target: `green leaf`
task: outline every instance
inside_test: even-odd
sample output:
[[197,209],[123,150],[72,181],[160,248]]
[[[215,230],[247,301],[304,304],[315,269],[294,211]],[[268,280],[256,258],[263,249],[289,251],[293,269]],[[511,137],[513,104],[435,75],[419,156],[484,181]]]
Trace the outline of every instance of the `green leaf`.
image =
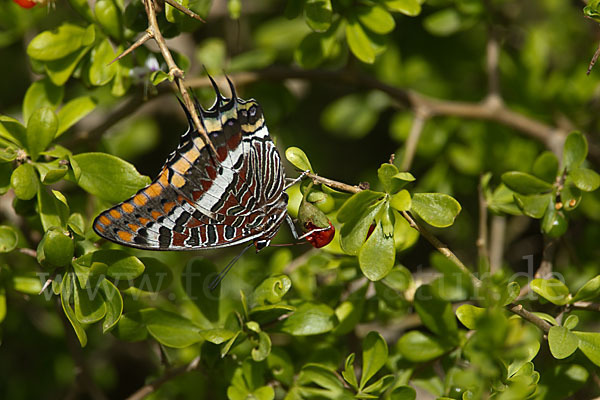
[[273,347],[267,359],[267,364],[274,378],[283,383],[290,387],[294,379],[294,365],[288,353],[281,347]]
[[76,259],[74,263],[87,268],[91,267],[93,263],[102,263],[108,266],[107,275],[117,281],[127,281],[132,280],[141,275],[144,271],[145,267],[143,263],[136,257],[123,250],[114,250],[98,250],[84,255]]
[[363,341],[363,354],[362,373],[359,386],[361,390],[367,383],[386,363],[388,355],[388,349],[387,344],[381,335],[377,332],[371,330],[367,335]]
[[214,344],[221,344],[229,340],[235,336],[234,332],[226,329],[222,329],[216,328],[218,329],[214,329],[202,330],[199,332],[203,339]]
[[377,92],[372,92],[367,95],[353,94],[342,97],[331,103],[326,107],[321,116],[321,124],[328,130],[345,139],[347,138],[358,139],[364,137],[368,132],[372,130],[377,122],[379,113],[389,104],[389,98],[384,94]]
[[172,76],[161,70],[158,70],[153,72],[150,76],[150,80],[154,86],[156,86],[162,82],[166,80],[172,81],[173,80]]
[[364,31],[361,25],[356,20],[352,20],[347,23],[345,30],[347,42],[352,53],[360,60],[371,65],[375,60],[376,52],[368,35]]
[[113,0],[99,0],[95,2],[94,13],[98,22],[109,35],[118,40],[122,39],[122,18],[121,13],[117,6]]
[[17,120],[8,116],[0,115],[0,137],[6,139],[11,142],[21,147],[26,143],[26,128]]
[[56,134],[58,127],[58,119],[55,112],[49,107],[43,107],[34,111],[29,119],[26,132],[27,138],[27,145],[31,159],[35,161],[43,150],[44,151],[53,140]]
[[578,290],[573,298],[569,303],[573,303],[579,301],[588,301],[594,299],[600,295],[600,275],[598,275],[588,281]]
[[552,198],[552,194],[550,193],[545,194],[523,195],[515,193],[514,197],[517,204],[524,214],[530,217],[538,219],[542,218],[544,215]]
[[556,179],[558,172],[559,166],[559,162],[557,158],[553,153],[549,151],[544,151],[541,155],[537,157],[532,168],[532,171],[535,176],[547,182],[552,184]]
[[106,314],[102,326],[103,333],[106,333],[115,327],[121,317],[123,310],[123,300],[120,292],[113,283],[106,279],[103,279],[100,283],[100,287],[106,306]]
[[408,16],[416,16],[420,14],[421,10],[421,3],[417,0],[385,0],[384,4],[389,10],[402,13]]
[[392,391],[389,396],[390,400],[415,400],[416,398],[416,390],[409,386],[399,386]]
[[567,170],[568,171],[578,167],[582,164],[586,157],[588,152],[588,146],[587,141],[581,133],[577,132],[572,132],[574,133],[570,133],[565,141],[563,153],[563,163]]
[[560,193],[560,198],[564,208],[566,211],[570,211],[578,207],[581,201],[582,195],[581,190],[576,187],[569,182],[565,182],[565,184],[562,189]]
[[435,227],[447,227],[452,225],[456,217],[461,212],[461,206],[454,198],[446,194],[438,193],[417,193],[412,196],[411,210],[417,214],[427,223]]
[[536,194],[552,190],[552,185],[532,175],[523,172],[515,171],[503,173],[501,177],[503,182],[507,187],[516,192],[525,195]]
[[84,153],[73,156],[81,171],[81,175],[77,183],[86,191],[102,199],[115,203],[122,201],[126,199],[134,194],[149,183],[148,178],[139,174],[133,165],[116,157],[103,153]]
[[579,339],[579,349],[585,354],[587,358],[595,364],[595,365],[600,366],[600,333],[594,332],[586,332],[572,331]]
[[60,160],[55,160],[48,163],[35,163],[35,167],[39,173],[41,181],[46,185],[58,182],[61,179],[67,174],[68,170],[67,165],[62,164]]
[[358,252],[358,259],[361,270],[368,279],[372,281],[377,281],[385,277],[393,268],[395,260],[395,251],[393,235],[392,236],[384,234],[384,228],[381,222],[376,224],[372,233],[367,239]]
[[312,167],[308,158],[304,152],[300,148],[294,147],[290,147],[286,149],[285,155],[288,161],[297,168],[302,171],[307,171],[313,172]]
[[384,8],[378,5],[374,5],[372,6],[365,6],[358,8],[358,18],[361,24],[371,31],[377,34],[389,34],[395,27],[395,21],[391,14]]
[[21,200],[30,200],[35,196],[38,190],[39,183],[39,179],[32,165],[26,163],[18,166],[13,172],[11,176],[11,186],[13,189],[16,197]]
[[4,287],[0,287],[0,323],[5,319],[6,315],[6,309],[7,311],[6,304],[6,294],[5,289]]
[[352,387],[356,389],[358,388],[358,384],[354,367],[355,353],[352,353],[346,358],[344,371],[342,371],[342,376]]
[[376,200],[381,198],[385,195],[380,192],[376,192],[369,190],[363,190],[351,196],[340,208],[337,215],[338,221],[343,223],[347,222],[356,217],[357,214],[363,212]]
[[109,65],[113,61],[116,56],[108,39],[104,39],[93,48],[91,54],[91,64],[89,70],[89,79],[91,84],[97,86],[101,86],[110,82],[116,74],[119,60]]
[[397,344],[397,349],[403,357],[412,362],[419,363],[426,362],[437,358],[441,356],[451,349],[450,346],[439,338],[427,333],[419,331],[409,331],[400,338]]
[[282,300],[283,296],[288,292],[292,285],[292,283],[288,276],[284,275],[278,275],[267,278],[260,284],[257,287],[254,291],[254,301],[261,305],[268,303],[274,304]]
[[307,0],[304,6],[304,17],[308,26],[315,32],[324,32],[331,26],[333,10],[332,9],[331,0]]
[[97,102],[89,96],[80,96],[68,102],[59,110],[58,115],[59,124],[56,137],[60,136],[64,132],[92,111],[96,106]]
[[467,328],[472,330],[476,329],[477,320],[485,313],[485,309],[468,304],[463,304],[456,309],[456,315],[459,321]]
[[531,289],[536,293],[552,303],[558,305],[565,305],[569,300],[569,290],[565,284],[557,279],[538,279],[531,280],[530,285]]
[[[12,288],[17,291],[27,294],[32,295],[39,295],[42,290],[42,283],[40,280],[40,276],[16,275],[12,275]],[[61,282],[57,282],[57,280],[53,281],[56,282],[60,285]],[[55,293],[59,294],[60,292]]]
[[[379,202],[374,205],[367,208],[361,211],[357,210],[354,218],[344,223],[340,231],[341,238],[340,241],[341,247],[343,251],[351,255],[357,255],[365,242],[369,231],[373,223],[375,218],[385,204],[384,202]],[[344,204],[341,209],[345,208],[346,204]],[[345,209],[349,211],[349,207]],[[340,213],[338,213],[338,221],[339,217]],[[374,246],[376,243],[372,243]]]
[[325,44],[327,43],[325,34],[312,32],[305,36],[294,51],[294,59],[301,67],[308,69],[316,68],[323,63],[326,57],[326,53]]
[[330,331],[334,328],[336,321],[334,312],[328,305],[307,302],[297,307],[292,315],[283,321],[280,329],[284,332],[296,336],[303,336],[320,334]]
[[44,107],[48,107],[55,110],[62,101],[64,93],[64,87],[53,84],[48,78],[46,78],[33,82],[27,90],[23,103],[23,120],[28,121],[35,110]]
[[399,211],[409,211],[412,206],[412,200],[409,192],[405,189],[394,194],[390,198],[390,206]]
[[264,332],[258,332],[258,345],[251,350],[251,354],[252,358],[255,362],[259,362],[265,360],[268,356],[271,351],[272,343],[271,345],[271,340],[268,334]]
[[17,231],[13,228],[5,225],[0,225],[0,253],[6,253],[10,252],[15,249],[18,243],[18,235]]
[[148,331],[158,342],[166,346],[176,348],[182,348],[187,347],[203,339],[199,328],[188,319],[176,314],[158,309],[146,309],[141,312]]
[[80,323],[77,319],[73,310],[70,304],[70,302],[73,296],[73,290],[74,283],[72,278],[74,274],[70,273],[66,273],[64,277],[61,284],[61,289],[60,293],[63,310],[69,321],[73,327],[82,347],[84,347],[87,343],[87,336],[83,328]]
[[62,202],[57,199],[54,193],[50,193],[42,186],[40,186],[38,192],[38,208],[42,224],[44,230],[48,230],[53,227],[64,227],[66,224],[66,219],[68,218],[69,210]]
[[456,342],[458,335],[458,329],[456,319],[452,310],[452,305],[448,302],[441,299],[435,294],[430,285],[422,285],[416,291],[414,297],[414,306],[422,321],[425,326],[434,333],[445,338],[451,342]]
[[572,168],[569,173],[568,176],[572,181],[576,187],[584,191],[589,192],[594,191],[600,187],[600,175],[594,171],[590,169],[584,168]]
[[461,18],[459,13],[454,8],[446,8],[448,9],[441,10],[427,16],[424,20],[423,24],[426,30],[430,32],[431,34],[439,36],[448,36],[455,33],[461,29]]
[[393,179],[399,172],[396,166],[388,163],[383,163],[380,167],[377,172],[379,181],[381,182],[384,188],[384,191],[391,194],[396,192],[396,183]]
[[[85,45],[85,46],[66,56],[59,59],[45,62],[44,66],[47,74],[50,79],[54,84],[54,85],[61,86],[65,84],[71,76],[80,62],[87,53],[94,47],[90,45]],[[90,25],[86,31],[86,37],[90,35],[93,43],[96,34],[95,33],[94,25]]]
[[46,61],[57,60],[74,52],[82,46],[86,31],[85,29],[71,24],[65,23],[56,29],[51,31],[45,31],[37,35],[29,44],[27,48],[27,52],[30,57],[37,60]]
[[82,323],[89,324],[94,323],[102,319],[106,314],[107,307],[103,297],[102,297],[99,286],[95,287],[80,287],[78,280],[74,280],[74,301],[75,315],[78,321]]
[[548,341],[550,350],[553,356],[557,359],[563,359],[569,356],[577,350],[579,341],[577,336],[568,329],[561,326],[554,326],[550,328],[548,335]]
[[[7,145],[9,146],[0,149],[0,163],[9,163],[13,161],[17,158],[18,154],[18,148],[12,144]],[[7,169],[3,172],[7,171],[10,172],[6,175],[8,178],[7,182],[10,186],[10,177],[12,170],[12,165],[11,168]],[[5,164],[3,167],[7,166]],[[4,178],[6,176],[1,176]],[[0,194],[4,194],[5,193],[0,193]]]
[[579,319],[577,315],[572,314],[567,317],[563,323],[563,326],[568,329],[571,330],[572,330],[578,325],[579,321]]
[[313,383],[323,388],[327,389],[327,398],[336,399],[340,397],[343,392],[343,384],[334,372],[329,368],[323,365],[312,363],[304,365],[297,380],[297,384],[301,385],[305,385],[308,383]]

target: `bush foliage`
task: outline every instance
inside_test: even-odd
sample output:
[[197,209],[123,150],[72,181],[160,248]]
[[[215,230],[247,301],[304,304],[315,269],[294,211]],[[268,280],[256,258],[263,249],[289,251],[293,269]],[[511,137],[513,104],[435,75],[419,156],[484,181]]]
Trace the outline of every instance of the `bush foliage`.
[[[144,44],[116,62],[115,58],[147,32],[147,8],[141,0],[60,0],[46,4],[37,0],[0,0],[3,89],[0,99],[0,311],[2,399],[104,398],[317,399],[542,399],[591,398],[599,395],[600,337],[598,320],[600,284],[597,244],[600,239],[600,187],[598,137],[598,71],[585,74],[594,51],[600,7],[596,0],[585,5],[559,1],[471,0],[322,0],[254,1],[172,0],[203,17],[203,23],[162,2],[147,3],[157,12],[157,24],[190,88],[204,105],[215,97],[205,72],[220,77],[225,70],[243,97],[259,101],[291,178],[309,170],[311,176],[290,187],[288,213],[304,222],[305,214],[335,226],[335,239],[324,248],[271,246],[256,254],[245,254],[213,292],[208,284],[240,249],[197,252],[154,252],[130,249],[100,239],[90,227],[95,216],[148,184],[185,130],[185,119],[172,92],[174,74],[159,48]],[[293,242],[291,232],[283,225],[274,244]]]

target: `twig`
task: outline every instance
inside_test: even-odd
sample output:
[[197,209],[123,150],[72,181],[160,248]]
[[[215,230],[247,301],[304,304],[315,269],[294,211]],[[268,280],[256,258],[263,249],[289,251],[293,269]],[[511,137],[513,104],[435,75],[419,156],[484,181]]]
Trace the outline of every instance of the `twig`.
[[144,44],[149,39],[153,38],[153,35],[151,31],[147,30],[146,31],[142,37],[141,37],[128,48],[109,63],[108,65],[110,65],[115,62],[121,59],[132,52],[137,48]]
[[357,193],[364,190],[358,186],[354,186],[343,183],[326,178],[317,175],[309,172],[305,175],[309,178],[313,180],[313,182],[318,183],[324,184],[333,188],[336,189],[351,193]]
[[497,271],[501,268],[503,259],[506,227],[506,216],[495,215],[492,217],[491,224],[489,249],[490,265],[490,271]]
[[489,26],[488,31],[488,40],[486,46],[486,67],[488,82],[488,96],[496,96],[500,99],[500,86],[498,66],[500,49],[496,35],[496,31],[493,26]]
[[586,73],[588,75],[590,74],[592,69],[597,61],[599,56],[600,56],[600,43],[592,58],[588,67],[588,69]]
[[164,374],[153,382],[146,385],[137,390],[137,391],[127,398],[127,400],[140,400],[159,389],[163,384],[176,377],[196,369],[198,367],[200,360],[200,356],[198,356],[188,364],[169,370]]
[[410,169],[417,147],[418,143],[426,121],[427,120],[428,112],[425,108],[415,108],[414,119],[405,145],[405,149],[400,169],[403,171],[407,171]]
[[[556,252],[556,248],[558,243],[558,239],[550,239],[544,236],[544,246],[542,254],[542,260],[539,267],[535,273],[534,278],[548,279],[552,274],[554,258]],[[528,284],[522,288],[518,297],[519,300],[524,297],[529,293],[530,289],[530,285]]]
[[21,253],[32,257],[35,258],[37,257],[37,253],[36,250],[31,249],[27,248],[20,248],[17,250]]
[[171,0],[163,0],[167,3],[178,10],[187,15],[190,17],[205,23],[205,21],[198,15],[191,10],[181,5],[175,1]]
[[600,312],[600,304],[598,303],[594,303],[586,301],[580,301],[573,303],[571,306],[576,309],[592,311],[596,311]]
[[489,272],[493,274],[495,271],[490,270],[490,264],[487,241],[488,235],[488,226],[487,219],[488,221],[487,204],[483,190],[482,180],[481,177],[478,187],[479,211],[479,220],[478,237],[475,244],[477,245],[479,262],[481,266],[485,266],[485,271],[479,271],[482,272]]
[[527,310],[521,305],[519,304],[510,303],[507,307],[510,311],[518,315],[532,323],[542,330],[543,332],[548,333],[551,327],[549,323]]

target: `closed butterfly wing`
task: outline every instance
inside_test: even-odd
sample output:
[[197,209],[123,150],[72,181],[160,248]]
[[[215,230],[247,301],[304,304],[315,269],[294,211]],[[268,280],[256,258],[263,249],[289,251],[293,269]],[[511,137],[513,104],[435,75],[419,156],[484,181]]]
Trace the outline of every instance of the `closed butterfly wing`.
[[253,240],[257,249],[267,246],[286,216],[287,196],[284,190],[285,176],[279,154],[270,137],[260,107],[256,101],[238,99],[230,82],[233,97],[229,100],[222,98],[215,85],[217,99],[214,106],[206,111],[196,104],[205,131],[216,149],[216,155],[204,143],[199,133],[194,129],[188,114],[190,126],[181,139],[181,144],[169,157],[158,177],[148,186],[129,199],[102,213],[95,220],[93,226],[96,233],[109,240],[126,246],[154,250],[188,250],[225,247]]

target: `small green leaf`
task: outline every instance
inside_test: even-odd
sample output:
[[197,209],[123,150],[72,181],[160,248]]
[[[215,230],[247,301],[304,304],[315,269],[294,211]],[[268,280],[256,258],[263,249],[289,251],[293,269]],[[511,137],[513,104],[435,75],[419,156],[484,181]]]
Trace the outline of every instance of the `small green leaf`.
[[58,119],[55,112],[50,107],[43,107],[34,111],[29,119],[26,132],[27,138],[27,145],[31,159],[35,161],[41,152],[45,150],[55,137],[58,127]]
[[[352,219],[344,223],[340,231],[341,238],[340,241],[341,247],[343,251],[351,255],[357,255],[363,246],[367,237],[369,231],[374,223],[374,219],[380,212],[385,203],[381,201],[363,210],[356,210],[355,215]],[[346,207],[347,202],[344,205],[338,214],[338,221],[340,218],[341,210],[345,208],[344,214],[350,210],[350,206]],[[376,245],[378,243],[373,242],[372,245]]]
[[229,340],[235,336],[234,332],[226,329],[222,329],[216,328],[218,329],[214,329],[202,330],[199,332],[203,339],[214,344],[221,344]]
[[363,212],[377,200],[383,197],[385,195],[380,192],[376,192],[369,190],[363,190],[351,196],[340,208],[337,215],[338,221],[344,223],[349,221],[354,218],[359,213]]
[[390,400],[415,400],[416,398],[416,390],[409,386],[404,385],[406,386],[400,386],[394,389],[390,394]]
[[544,151],[541,155],[537,157],[532,168],[532,171],[535,176],[549,183],[553,183],[556,179],[558,172],[559,166],[559,162],[557,158],[553,153],[549,151]]
[[565,284],[557,279],[538,279],[531,280],[530,285],[531,289],[536,293],[552,303],[558,305],[564,305],[568,302],[569,298],[569,290]]
[[114,250],[98,250],[84,255],[76,259],[74,263],[87,268],[91,267],[93,263],[102,263],[108,266],[107,275],[117,281],[127,281],[135,279],[143,273],[145,268],[144,264],[136,257],[123,250]]
[[73,157],[81,171],[81,175],[78,181],[79,186],[90,193],[110,202],[115,203],[122,201],[126,199],[148,184],[148,179],[138,173],[134,166],[127,162],[109,154],[101,153],[84,153],[73,156]]
[[577,315],[572,314],[567,317],[563,323],[563,326],[568,329],[571,330],[572,330],[578,325],[579,321],[579,319]]
[[304,6],[304,16],[307,24],[314,32],[324,32],[331,26],[333,10],[332,9],[331,0],[307,0]]
[[447,9],[441,10],[427,16],[424,21],[423,24],[427,31],[434,35],[441,36],[448,36],[455,33],[461,29],[461,16],[454,8],[448,8]]
[[143,321],[142,313],[138,311],[130,312],[122,315],[115,328],[111,331],[115,336],[121,340],[131,342],[146,340],[148,333]]
[[267,359],[267,364],[274,378],[283,383],[290,387],[294,379],[294,365],[288,353],[281,347],[273,347]]
[[545,194],[523,195],[515,193],[514,197],[517,204],[524,214],[530,217],[538,219],[542,218],[544,215],[552,198],[552,194],[550,193]]
[[466,327],[471,330],[476,329],[477,320],[485,313],[485,309],[468,304],[462,304],[456,311],[456,315],[459,321]]
[[61,102],[64,94],[64,87],[53,84],[48,78],[45,78],[40,80],[33,82],[27,90],[23,103],[23,120],[28,121],[35,110],[44,107],[48,107],[55,110]]
[[383,278],[390,272],[394,265],[395,259],[395,249],[393,236],[385,235],[382,223],[377,223],[372,233],[361,247],[358,253],[358,259],[361,270],[368,279],[372,281],[377,281]]
[[18,243],[18,234],[14,228],[4,225],[0,225],[0,253],[6,253],[10,252],[15,249]]
[[507,187],[516,192],[525,195],[536,194],[549,191],[553,188],[551,184],[524,172],[513,171],[502,174],[501,178],[503,182]]
[[448,302],[439,298],[432,289],[431,285],[422,285],[416,291],[414,297],[414,306],[422,321],[425,326],[434,333],[441,337],[443,337],[452,342],[456,341],[458,336],[458,329],[456,319],[452,310],[452,305]]
[[38,190],[39,183],[39,179],[32,165],[27,163],[19,166],[14,170],[11,176],[11,186],[13,189],[16,197],[21,200],[30,200],[35,196]]
[[265,305],[267,303],[273,304],[279,302],[291,287],[292,283],[290,279],[285,275],[276,275],[278,276],[273,276],[266,279],[260,284],[257,287],[254,291],[254,301],[261,305]]
[[554,326],[550,328],[548,335],[548,341],[551,353],[557,359],[563,359],[569,356],[577,350],[579,341],[576,335],[566,328],[561,326]]
[[352,387],[356,389],[358,388],[358,384],[354,367],[355,354],[352,353],[346,358],[344,371],[342,371],[342,376]]
[[82,347],[84,347],[87,343],[87,336],[85,331],[76,317],[72,307],[71,308],[70,302],[73,297],[73,291],[74,283],[72,278],[74,274],[70,273],[66,273],[62,281],[60,293],[63,310],[69,321],[73,327]]
[[329,331],[334,328],[336,321],[334,312],[328,305],[307,302],[297,307],[292,315],[283,321],[280,329],[284,332],[296,336],[303,336],[321,334]]
[[64,233],[58,230],[48,230],[38,245],[37,252],[37,258],[39,263],[47,263],[53,266],[65,266],[70,264],[74,253],[74,244],[72,239]]
[[441,356],[451,349],[451,347],[440,339],[430,334],[419,331],[409,331],[400,338],[396,346],[398,350],[403,357],[412,362],[419,363],[430,361]]
[[597,275],[584,284],[576,293],[571,302],[572,303],[578,301],[588,301],[594,299],[600,295],[600,275]]
[[56,137],[60,136],[64,132],[88,114],[96,107],[97,102],[89,96],[80,96],[68,102],[59,110],[58,115],[59,123]]
[[367,383],[386,363],[388,355],[388,349],[387,344],[381,335],[375,331],[370,331],[363,341],[363,354],[362,373],[359,386],[361,390]]
[[408,16],[416,16],[420,14],[421,10],[421,3],[417,0],[385,0],[384,5],[390,10],[394,12],[399,12],[404,14]]
[[369,37],[364,31],[361,25],[356,20],[352,20],[347,23],[345,30],[347,42],[352,53],[360,60],[371,65],[375,60],[376,52]]
[[85,29],[71,24],[65,23],[56,29],[51,31],[45,31],[37,35],[29,44],[27,48],[27,52],[30,57],[37,60],[46,61],[57,60],[74,52],[82,46],[86,31]]
[[106,309],[106,314],[102,326],[103,333],[106,333],[115,327],[121,317],[123,309],[123,300],[120,292],[113,283],[106,279],[100,281],[100,288],[105,301]]
[[4,138],[20,147],[26,144],[26,128],[17,120],[8,116],[0,115],[0,137]]
[[[90,45],[85,45],[85,46],[66,56],[59,59],[45,62],[44,67],[49,78],[55,85],[60,86],[64,85],[72,75],[75,69],[86,54],[94,47]],[[91,35],[92,43],[95,36],[95,32],[94,25],[90,25],[86,31],[86,36]]]
[[266,359],[270,353],[272,345],[271,340],[268,334],[264,332],[258,332],[258,345],[251,350],[251,354],[252,358],[255,362],[260,362]]
[[99,286],[95,287],[80,287],[78,280],[74,280],[74,301],[75,315],[78,321],[82,323],[89,324],[94,323],[102,319],[106,314],[106,304],[100,292]]
[[452,225],[456,217],[461,212],[461,206],[454,198],[446,194],[438,193],[417,193],[412,196],[411,212],[412,210],[421,217],[427,223],[435,227],[447,227]]
[[358,9],[358,18],[361,24],[371,31],[377,34],[389,34],[395,27],[395,22],[392,16],[384,7],[377,5],[373,5],[371,6],[363,6]]
[[45,231],[53,227],[66,227],[66,220],[69,214],[69,210],[67,206],[58,199],[53,193],[49,193],[43,186],[40,186],[38,192],[38,208],[42,225]]
[[203,339],[198,327],[189,320],[177,314],[157,309],[146,309],[141,312],[148,331],[158,342],[166,346],[176,348],[182,348],[187,347]]
[[410,211],[412,204],[412,200],[409,192],[405,189],[394,194],[390,198],[390,206],[399,211]]
[[579,349],[585,354],[587,358],[595,364],[595,365],[600,366],[600,333],[594,332],[586,332],[572,331],[579,339]]
[[569,182],[565,182],[565,184],[562,189],[560,193],[560,198],[564,208],[566,211],[570,211],[578,207],[581,201],[582,195],[581,190],[576,187]]
[[568,176],[575,186],[580,189],[584,191],[589,192],[594,191],[600,187],[600,175],[594,171],[590,169],[584,168],[572,168],[570,171]]
[[567,170],[568,171],[578,167],[582,164],[586,157],[588,152],[588,146],[587,141],[581,133],[577,132],[572,132],[574,133],[570,133],[565,141],[563,153],[563,163]]
[[285,153],[287,160],[294,166],[302,171],[306,171],[307,170],[313,172],[312,167],[306,155],[300,148],[294,147],[289,147]]
[[110,82],[116,74],[119,60],[109,65],[113,61],[116,56],[108,39],[106,38],[95,46],[92,50],[91,57],[91,64],[89,70],[89,77],[90,83],[96,86],[101,86]]
[[378,170],[378,177],[384,188],[387,193],[394,193],[397,191],[395,187],[395,183],[392,178],[397,175],[399,172],[396,166],[388,163],[383,163]]
[[55,160],[48,163],[35,163],[35,167],[39,173],[41,181],[46,185],[58,182],[61,179],[66,175],[68,171],[68,167],[60,162],[62,160]]
[[117,6],[113,0],[99,0],[95,2],[94,13],[98,22],[101,26],[109,35],[118,40],[120,40],[122,36],[122,18],[121,13]]

